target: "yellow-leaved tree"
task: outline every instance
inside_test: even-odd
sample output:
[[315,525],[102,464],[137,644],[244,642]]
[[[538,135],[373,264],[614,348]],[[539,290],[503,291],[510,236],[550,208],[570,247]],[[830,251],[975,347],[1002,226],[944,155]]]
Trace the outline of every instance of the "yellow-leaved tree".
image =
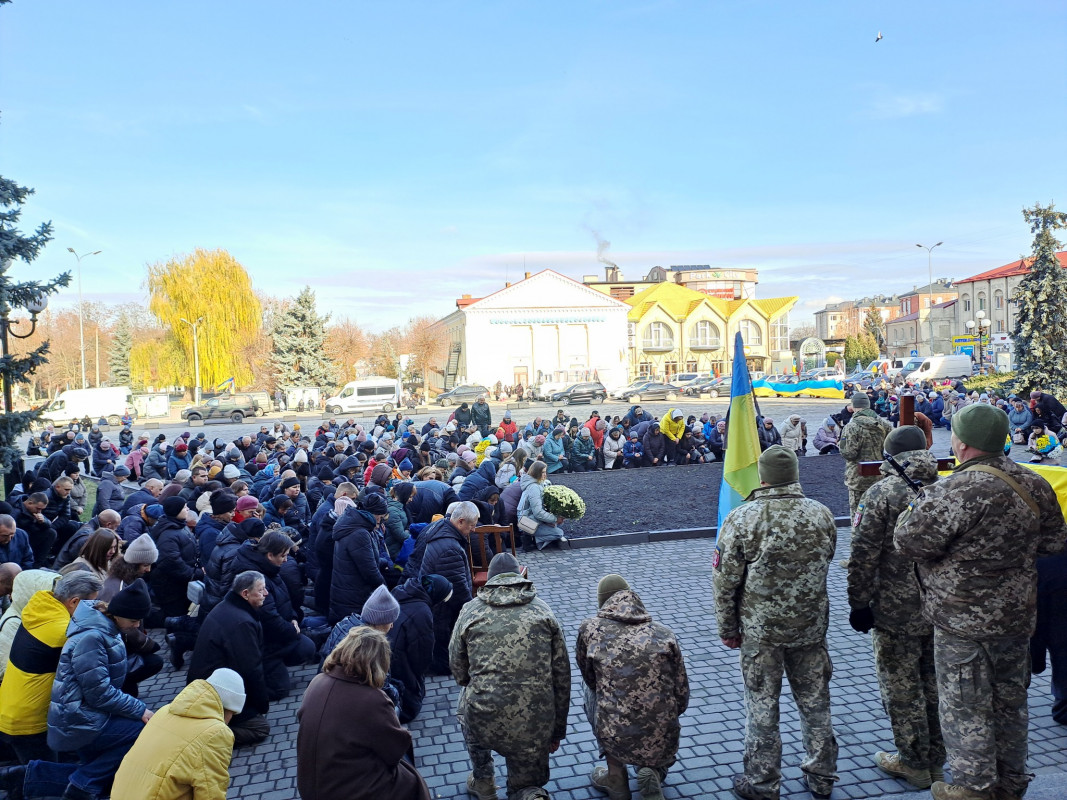
[[233,256],[224,250],[207,250],[198,248],[193,253],[148,266],[147,286],[150,297],[149,309],[167,332],[167,337],[178,345],[187,358],[185,385],[194,386],[193,328],[182,319],[194,322],[202,317],[198,327],[198,344],[201,386],[209,392],[232,377],[236,388],[250,387],[253,380],[252,367],[246,355],[247,346],[257,337],[262,325],[262,309],[247,271]]

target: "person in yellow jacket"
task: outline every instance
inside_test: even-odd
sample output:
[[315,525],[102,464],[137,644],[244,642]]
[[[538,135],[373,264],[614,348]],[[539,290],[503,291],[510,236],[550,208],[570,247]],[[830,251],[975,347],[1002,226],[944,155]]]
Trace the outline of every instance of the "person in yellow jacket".
[[665,460],[669,463],[677,463],[677,446],[685,430],[684,414],[680,409],[670,408],[660,421],[660,429],[665,438]]
[[231,718],[242,710],[245,702],[245,690],[242,678],[233,669],[219,668],[206,679],[193,681],[168,704],[155,713],[124,758],[117,772],[111,793],[113,800],[225,800],[230,779],[229,770],[235,736],[227,725]]
[[0,738],[10,744],[21,764],[26,764],[33,759],[51,761],[54,757],[47,743],[47,719],[53,683],[73,613],[82,599],[95,599],[102,586],[100,578],[86,571],[77,571],[60,578],[51,591],[38,591],[29,599],[22,611],[22,624],[15,633],[6,670],[0,683]]
[[11,604],[0,618],[0,680],[6,670],[9,656],[15,635],[22,624],[22,613],[29,600],[39,591],[49,591],[53,589],[57,579],[61,577],[58,573],[42,569],[23,570],[15,576],[11,596]]

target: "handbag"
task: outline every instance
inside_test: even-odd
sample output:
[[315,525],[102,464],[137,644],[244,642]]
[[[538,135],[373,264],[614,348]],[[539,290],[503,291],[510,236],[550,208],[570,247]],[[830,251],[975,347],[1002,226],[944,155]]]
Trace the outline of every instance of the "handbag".
[[530,516],[523,516],[518,518],[517,526],[520,532],[525,534],[534,535],[536,532],[539,524],[536,519]]

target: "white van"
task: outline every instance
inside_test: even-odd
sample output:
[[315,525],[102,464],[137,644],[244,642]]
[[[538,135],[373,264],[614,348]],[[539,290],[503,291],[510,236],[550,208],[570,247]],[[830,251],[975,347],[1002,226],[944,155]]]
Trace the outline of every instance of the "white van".
[[380,376],[373,376],[368,378],[347,383],[337,395],[327,398],[326,403],[326,412],[332,415],[343,414],[356,411],[381,411],[387,413],[391,412],[400,405],[401,384],[399,380]]
[[136,418],[137,412],[134,403],[131,389],[127,387],[102,387],[96,388],[68,390],[61,393],[45,408],[40,419],[42,425],[63,425],[88,417],[94,425],[102,418],[106,419],[109,426],[119,426],[124,413]]
[[970,357],[966,355],[953,355],[949,356],[934,356],[922,358],[912,358],[903,367],[900,374],[904,377],[913,381],[932,380],[942,380],[952,378],[969,379],[972,374],[972,362]]

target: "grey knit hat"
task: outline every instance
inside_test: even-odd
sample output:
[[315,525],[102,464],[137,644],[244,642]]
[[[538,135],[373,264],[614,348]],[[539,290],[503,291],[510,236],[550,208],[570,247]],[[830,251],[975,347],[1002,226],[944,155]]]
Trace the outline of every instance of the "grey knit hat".
[[158,550],[154,541],[148,533],[143,533],[131,542],[127,547],[123,555],[123,560],[130,564],[150,565],[155,563],[158,558]]
[[399,603],[383,584],[376,589],[363,605],[360,616],[366,625],[384,625],[393,623],[398,619],[400,611]]

